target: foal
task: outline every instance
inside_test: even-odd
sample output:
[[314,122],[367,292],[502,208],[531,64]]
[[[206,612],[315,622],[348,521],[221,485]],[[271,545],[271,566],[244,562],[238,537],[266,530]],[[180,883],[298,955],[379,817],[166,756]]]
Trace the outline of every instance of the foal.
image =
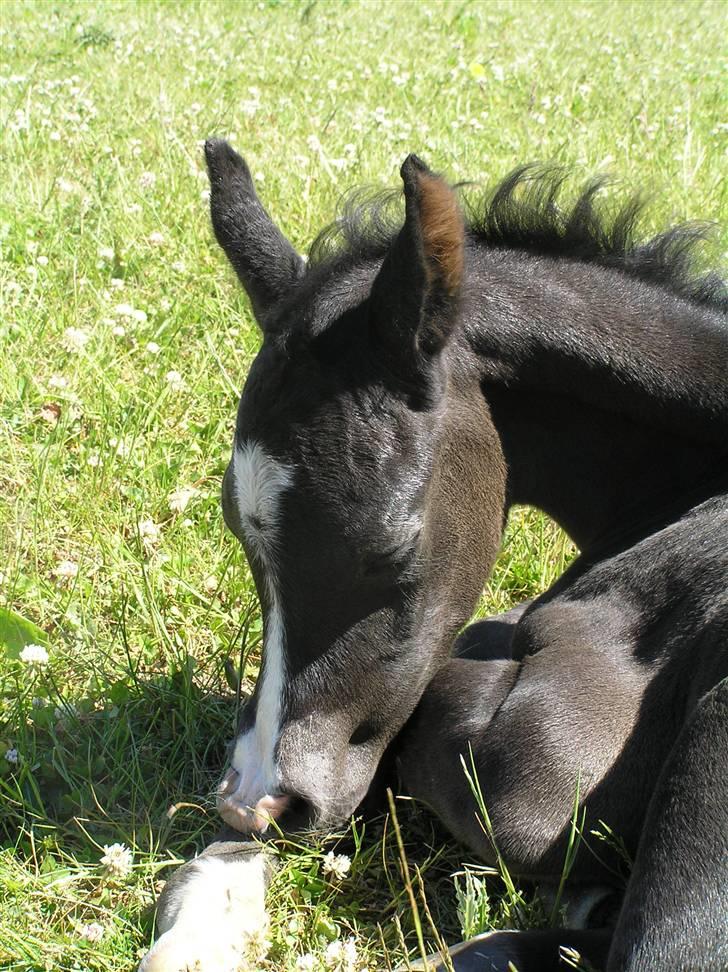
[[[405,224],[393,229],[373,209],[343,217],[338,248],[317,242],[307,265],[276,228],[255,194],[247,165],[224,141],[206,144],[214,231],[252,301],[264,338],[240,401],[233,453],[222,487],[225,521],[246,548],[265,616],[261,677],[244,712],[218,804],[224,821],[237,832],[264,833],[272,818],[283,831],[338,825],[359,807],[386,752],[405,791],[428,804],[463,844],[492,864],[497,849],[511,870],[529,879],[559,879],[578,787],[584,837],[570,876],[585,885],[616,886],[617,851],[586,836],[603,820],[636,858],[615,929],[496,933],[457,948],[452,957],[457,970],[559,968],[560,946],[573,946],[606,970],[724,969],[728,960],[728,793],[728,332],[725,291],[719,279],[692,275],[689,255],[696,231],[678,228],[640,247],[631,242],[638,207],[631,202],[610,222],[596,215],[592,182],[566,214],[556,208],[559,175],[521,170],[505,181],[468,222],[451,188],[412,155],[404,163]],[[223,841],[177,873],[160,907],[161,938],[143,969],[235,969],[255,870],[262,881],[262,857],[248,846]],[[470,616],[498,550],[508,509],[519,502],[547,511],[570,534],[582,553],[550,590],[536,600],[459,632]],[[471,752],[493,828],[484,834],[460,757]]]

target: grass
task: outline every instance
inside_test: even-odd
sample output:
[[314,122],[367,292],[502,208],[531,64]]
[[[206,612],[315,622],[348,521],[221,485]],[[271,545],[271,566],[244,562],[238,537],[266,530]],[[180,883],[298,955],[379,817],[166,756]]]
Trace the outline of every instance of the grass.
[[[0,398],[0,603],[37,625],[50,655],[49,666],[34,671],[8,652],[0,661],[0,967],[15,970],[130,970],[150,940],[154,889],[173,863],[199,849],[217,826],[209,794],[223,765],[237,710],[228,673],[242,667],[248,684],[255,676],[262,627],[250,575],[239,549],[223,528],[217,495],[231,440],[237,395],[259,341],[247,304],[211,237],[200,139],[223,134],[247,155],[262,196],[296,246],[305,249],[346,188],[363,183],[396,184],[397,167],[412,150],[455,179],[494,179],[524,159],[553,159],[575,167],[576,180],[603,168],[655,195],[646,233],[676,220],[725,214],[724,36],[726,11],[719,3],[333,3],[262,3],[6,3],[0,20],[3,141]],[[340,836],[354,858],[351,873],[338,885],[322,873],[322,855],[337,839],[282,850],[284,866],[273,888],[270,969],[292,969],[303,952],[322,953],[328,939],[352,936],[371,968],[416,952],[416,933],[391,828],[385,819],[363,835],[356,829]],[[447,941],[519,919],[502,884],[471,871],[453,881],[462,856],[422,809],[402,804],[399,813],[405,854],[422,876],[433,921]],[[545,588],[573,553],[551,522],[531,511],[514,511],[503,553],[478,612],[497,612]],[[101,871],[103,847],[117,841],[134,850],[132,874],[115,882]]]

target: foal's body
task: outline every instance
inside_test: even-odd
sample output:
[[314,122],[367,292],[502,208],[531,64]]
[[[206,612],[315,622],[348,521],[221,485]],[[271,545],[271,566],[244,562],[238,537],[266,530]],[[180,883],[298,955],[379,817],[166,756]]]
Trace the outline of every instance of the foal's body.
[[[690,236],[677,234],[641,249],[629,246],[630,209],[606,232],[595,219],[589,189],[561,223],[552,211],[555,190],[537,200],[535,223],[512,199],[518,176],[499,191],[482,220],[465,231],[451,191],[415,159],[404,164],[407,218],[397,237],[370,241],[351,232],[345,253],[304,268],[256,200],[246,167],[223,142],[208,145],[214,229],[251,297],[266,338],[241,401],[233,460],[222,493],[227,523],[248,546],[267,617],[263,674],[246,716],[220,804],[227,823],[259,831],[266,811],[284,828],[337,823],[353,811],[388,746],[407,792],[429,804],[458,838],[488,861],[495,857],[460,762],[471,751],[499,853],[512,872],[551,881],[561,875],[577,794],[586,819],[572,876],[576,881],[620,886],[618,853],[589,834],[602,820],[637,859],[613,940],[605,933],[500,935],[458,953],[455,968],[491,972],[514,960],[522,972],[558,965],[558,946],[574,944],[610,970],[722,969],[726,962],[728,699],[728,329],[716,282],[692,279],[684,256]],[[508,507],[516,502],[536,505],[559,521],[583,552],[552,589],[530,604],[471,626],[456,640],[496,556]],[[199,872],[182,870],[174,884],[178,899]],[[285,681],[273,696],[273,671]]]

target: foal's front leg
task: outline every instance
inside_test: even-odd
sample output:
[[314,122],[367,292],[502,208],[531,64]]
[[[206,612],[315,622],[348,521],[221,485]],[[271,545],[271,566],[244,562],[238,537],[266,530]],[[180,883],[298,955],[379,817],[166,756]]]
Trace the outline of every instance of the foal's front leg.
[[253,943],[263,935],[268,925],[263,898],[274,868],[271,852],[260,843],[243,839],[233,831],[226,830],[195,859],[179,867],[167,882],[158,902],[156,917],[158,938],[141,963],[138,972],[234,972],[247,966]]
[[[477,808],[462,766],[463,758],[469,771],[472,751],[476,772],[487,794],[489,769],[479,765],[479,742],[514,686],[520,667],[517,661],[509,660],[511,637],[506,618],[490,628],[491,621],[480,622],[477,630],[456,644],[456,651],[462,651],[465,657],[455,657],[439,671],[426,690],[417,709],[398,739],[397,760],[401,782],[406,792],[429,805],[457,837],[488,862],[496,864],[494,849],[476,816]],[[597,969],[605,966],[613,930],[578,928],[516,932],[510,931],[491,932],[452,947],[449,960],[456,972],[507,972],[514,967],[523,972],[557,972],[562,969],[562,949],[574,949]],[[522,793],[523,809],[544,849],[550,844],[549,829],[538,816],[538,799],[529,803],[530,794]],[[582,890],[596,904],[613,894],[609,887],[594,884]],[[509,848],[517,859],[528,857],[529,851],[519,846],[519,837],[513,837]],[[547,869],[528,876],[556,882],[560,872]],[[432,956],[431,972],[443,972],[447,966]],[[502,767],[508,767],[512,752],[502,751]],[[516,612],[512,619],[515,623],[521,612]],[[508,820],[499,823],[508,829]]]

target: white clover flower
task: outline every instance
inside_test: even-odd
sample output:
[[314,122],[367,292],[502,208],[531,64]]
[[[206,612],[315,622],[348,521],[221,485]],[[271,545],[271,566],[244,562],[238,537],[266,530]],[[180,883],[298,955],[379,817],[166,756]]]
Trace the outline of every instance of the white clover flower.
[[19,761],[19,751],[15,748],[9,748],[5,753],[4,757],[6,761],[12,765],[17,765]]
[[151,245],[156,246],[163,246],[165,243],[165,238],[163,234],[159,231],[153,231],[147,238],[147,240]]
[[36,644],[27,644],[20,653],[19,657],[22,662],[33,668],[41,668],[48,664],[49,658],[48,652],[44,646]]
[[338,940],[333,941],[327,946],[324,957],[324,964],[327,969],[336,970],[336,972],[355,972],[360,966],[359,958],[357,952],[355,940],[352,936],[345,942]]
[[176,260],[171,265],[172,269],[177,273],[184,273],[187,268],[185,263],[181,260]]
[[314,972],[317,965],[317,958],[311,953],[306,953],[306,954],[299,956],[296,961],[295,968],[299,972]]
[[100,862],[104,868],[107,874],[113,878],[120,879],[127,877],[131,872],[132,868],[133,856],[132,851],[122,843],[115,843],[111,845],[104,845],[104,854],[101,858]]
[[143,544],[147,548],[152,548],[158,543],[161,537],[161,531],[158,525],[150,519],[139,521],[138,526],[139,534]]
[[68,353],[75,353],[82,350],[89,340],[90,336],[88,332],[80,328],[71,326],[66,328],[63,334],[61,341],[62,346]]
[[323,858],[323,873],[330,874],[337,880],[342,880],[349,873],[351,866],[351,861],[349,857],[345,855],[336,855],[330,850]]
[[113,313],[117,316],[126,317],[134,320],[139,323],[145,323],[147,320],[147,315],[144,311],[134,307],[127,303],[119,303],[113,309]]
[[124,278],[112,277],[110,281],[110,285],[113,289],[120,290],[124,288],[125,284]]
[[58,375],[54,375],[49,378],[48,383],[49,388],[57,389],[66,388],[68,385],[68,380],[64,376]]
[[219,582],[216,576],[210,575],[203,581],[203,587],[207,593],[212,594],[216,591],[219,585]]
[[78,935],[82,938],[93,943],[98,942],[103,938],[104,932],[104,927],[97,922],[92,922],[92,923],[80,925],[77,929]]
[[169,494],[168,499],[169,508],[173,512],[181,513],[185,510],[190,500],[197,495],[199,491],[194,487],[182,487]]
[[153,341],[149,341],[146,346],[146,351],[152,355],[156,355],[160,353],[161,349],[160,345]]
[[112,335],[116,337],[123,338],[126,334],[126,329],[121,325],[117,324],[112,327]]
[[160,307],[163,312],[169,312],[173,305],[173,301],[168,297],[163,297],[160,301]]
[[176,392],[184,390],[185,383],[181,373],[175,370],[170,370],[165,374],[165,379],[171,390]]
[[44,267],[48,265],[49,261],[48,257],[44,255],[37,256],[36,263],[40,266]]
[[57,579],[68,582],[76,578],[78,574],[78,564],[70,560],[61,560],[56,566],[53,572],[53,574]]
[[97,250],[97,254],[100,259],[107,262],[113,262],[115,257],[115,250],[111,247],[99,246]]
[[153,172],[145,171],[140,175],[139,182],[140,188],[145,189],[149,189],[153,188],[156,182],[156,176]]

